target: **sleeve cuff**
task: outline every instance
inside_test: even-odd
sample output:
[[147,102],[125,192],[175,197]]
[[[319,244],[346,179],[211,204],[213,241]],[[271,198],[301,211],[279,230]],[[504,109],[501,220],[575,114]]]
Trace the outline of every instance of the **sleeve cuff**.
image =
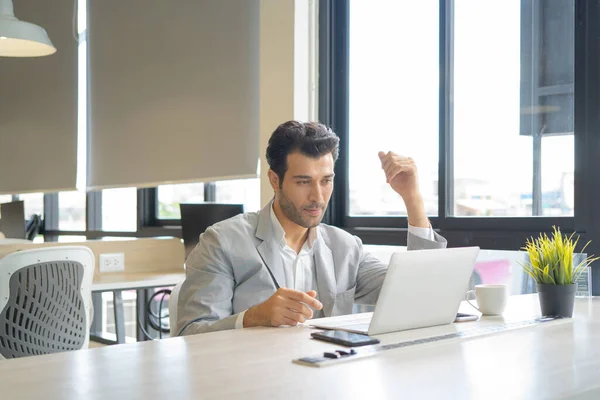
[[243,329],[243,324],[245,313],[247,311],[242,311],[244,312],[239,313],[235,323],[235,329]]
[[431,241],[435,241],[435,238],[433,230],[431,226],[431,224],[429,228],[417,227],[415,227],[409,224],[408,227],[408,231],[412,234],[423,239],[429,240]]

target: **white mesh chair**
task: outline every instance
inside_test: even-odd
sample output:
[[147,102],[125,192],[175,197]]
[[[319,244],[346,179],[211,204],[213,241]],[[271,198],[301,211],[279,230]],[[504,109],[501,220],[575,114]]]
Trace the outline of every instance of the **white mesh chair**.
[[181,288],[182,282],[180,282],[172,289],[169,298],[168,308],[169,310],[170,337],[175,337],[178,335],[177,328],[177,305],[179,292]]
[[0,260],[0,358],[12,358],[53,353],[88,348],[91,319],[91,287],[94,271],[94,255],[89,248],[81,246],[63,246],[20,251],[9,254]]

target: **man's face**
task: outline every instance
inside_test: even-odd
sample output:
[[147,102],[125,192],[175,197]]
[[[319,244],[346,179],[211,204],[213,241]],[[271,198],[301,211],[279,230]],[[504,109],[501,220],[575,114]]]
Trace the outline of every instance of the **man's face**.
[[282,186],[279,185],[279,178],[274,172],[270,170],[271,183],[276,193],[275,200],[288,219],[301,226],[307,228],[315,227],[320,224],[329,201],[333,190],[334,162],[331,153],[318,158],[312,158],[295,151],[287,156],[287,167]]

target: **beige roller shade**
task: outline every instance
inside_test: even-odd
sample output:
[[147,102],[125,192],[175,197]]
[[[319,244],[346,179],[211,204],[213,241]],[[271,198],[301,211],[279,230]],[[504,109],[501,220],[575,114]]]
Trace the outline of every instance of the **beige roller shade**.
[[76,182],[77,138],[77,43],[73,35],[73,0],[54,0],[50,1],[28,0],[16,0],[14,4],[15,15],[20,19],[44,27],[58,51],[50,56],[30,58],[18,58],[0,57],[0,193],[49,192],[74,189]]
[[90,126],[88,187],[92,188],[126,186],[152,186],[159,183],[215,180],[256,176],[259,151],[259,0],[89,0],[88,11]]

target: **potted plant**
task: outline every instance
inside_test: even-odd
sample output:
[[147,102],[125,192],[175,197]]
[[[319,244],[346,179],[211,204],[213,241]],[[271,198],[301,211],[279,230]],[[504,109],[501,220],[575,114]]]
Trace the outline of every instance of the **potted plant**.
[[[588,266],[600,257],[588,256],[578,264],[574,266],[574,252],[579,240],[579,236],[574,240],[574,233],[569,236],[563,236],[559,228],[553,227],[553,235],[549,238],[544,232],[536,239],[527,240],[526,246],[522,249],[526,251],[529,257],[529,261],[521,264],[525,272],[537,283],[542,316],[551,316],[572,317],[576,287],[576,280],[582,272],[586,271]],[[580,252],[583,253],[590,242],[588,242]]]

